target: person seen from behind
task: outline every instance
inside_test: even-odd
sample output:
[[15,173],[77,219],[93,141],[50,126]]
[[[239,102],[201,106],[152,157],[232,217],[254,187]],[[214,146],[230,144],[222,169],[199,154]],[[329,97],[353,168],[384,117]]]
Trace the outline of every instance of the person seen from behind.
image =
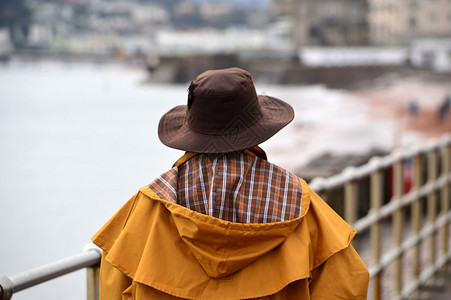
[[247,71],[237,68],[210,70],[198,75],[189,87],[188,103],[172,109],[161,118],[158,130],[160,141],[167,146],[186,151],[173,167],[137,192],[93,237],[93,242],[103,249],[100,273],[100,299],[127,299],[366,299],[369,278],[368,270],[350,243],[357,232],[337,215],[302,179],[267,160],[266,154],[258,145],[271,137],[294,119],[294,111],[290,105],[274,97],[257,95],[251,76]]

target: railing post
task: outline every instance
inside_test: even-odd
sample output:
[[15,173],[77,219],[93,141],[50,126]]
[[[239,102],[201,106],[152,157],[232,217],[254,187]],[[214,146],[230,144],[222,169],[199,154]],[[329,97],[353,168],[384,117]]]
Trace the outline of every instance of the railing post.
[[[382,173],[380,167],[380,159],[376,157],[371,160],[371,163],[375,166],[375,170],[371,174],[370,180],[371,182],[370,186],[371,192],[371,210],[370,214],[377,215],[379,212],[382,201],[382,191],[383,187],[382,180]],[[376,222],[371,225],[370,231],[371,239],[371,245],[373,257],[373,264],[379,264],[381,255],[380,234],[380,222]],[[374,275],[373,284],[373,300],[380,300],[382,294],[381,273],[379,272]]]
[[96,267],[91,267],[87,268],[87,300],[98,300],[99,298],[99,273],[100,269],[99,266],[94,266]]
[[[415,237],[419,236],[421,227],[421,204],[420,197],[417,196],[414,201],[412,205],[412,232]],[[413,170],[414,174],[413,185],[414,192],[418,192],[421,186],[422,180],[422,157],[419,153],[414,156],[413,161]],[[413,249],[413,274],[414,280],[418,280],[420,275],[420,270],[421,262],[420,243],[416,243]]]
[[[356,195],[358,187],[357,180],[351,178],[352,177],[355,172],[355,167],[349,167],[344,170],[344,174],[347,174],[350,178],[346,183],[344,187],[345,198],[344,209],[344,216],[347,223],[353,226],[358,217],[358,207],[356,199]],[[353,238],[352,243],[353,247],[357,247],[357,240]]]
[[[447,139],[443,146],[442,151],[442,177],[448,179],[450,175],[450,141],[451,140]],[[443,187],[441,191],[441,201],[442,215],[446,217],[448,213],[450,207],[449,202],[450,193],[449,192],[449,183],[446,183]],[[442,256],[446,256],[448,253],[449,244],[448,246],[449,225],[449,221],[447,219],[442,228],[441,251]],[[447,272],[448,263],[445,263],[441,271]]]
[[[434,186],[436,181],[437,173],[437,152],[435,147],[432,147],[428,153],[428,183]],[[428,200],[427,207],[428,221],[431,226],[433,226],[436,220],[437,208],[437,202],[436,191],[435,189],[428,195],[427,202]],[[432,268],[435,264],[436,260],[436,232],[435,230],[430,233],[429,239],[429,264]]]
[[357,185],[357,181],[352,178],[353,173],[355,173],[355,167],[349,167],[344,170],[344,174],[349,175],[351,178],[351,180],[347,181],[344,188],[345,194],[345,203],[344,216],[346,221],[351,225],[353,225],[357,219],[357,203],[356,199]]
[[[99,279],[100,267],[100,263],[99,263],[95,265],[87,268],[87,300],[98,300],[99,298]],[[96,250],[94,251],[102,252],[101,251],[98,247],[91,243],[89,244],[88,244],[84,247],[83,251],[91,251]]]
[[[393,167],[394,174],[393,179],[393,196],[392,200],[399,203],[403,194],[403,161],[399,155]],[[394,246],[397,250],[401,248],[403,239],[402,235],[403,219],[403,212],[402,207],[398,207],[392,214],[393,220],[393,232]],[[396,258],[394,262],[395,274],[395,296],[399,296],[402,291],[402,260],[403,254],[402,254]]]

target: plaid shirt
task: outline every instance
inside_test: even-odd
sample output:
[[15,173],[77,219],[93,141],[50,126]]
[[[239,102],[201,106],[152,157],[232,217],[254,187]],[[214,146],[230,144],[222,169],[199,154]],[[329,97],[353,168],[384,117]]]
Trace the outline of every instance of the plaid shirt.
[[268,162],[264,159],[247,151],[241,152],[214,154],[185,154],[193,157],[189,158],[186,162],[176,165],[171,169],[154,180],[149,186],[160,198],[176,203],[198,212],[232,222],[245,223],[264,223],[290,220],[300,216],[301,210],[302,189],[298,178],[284,169]]

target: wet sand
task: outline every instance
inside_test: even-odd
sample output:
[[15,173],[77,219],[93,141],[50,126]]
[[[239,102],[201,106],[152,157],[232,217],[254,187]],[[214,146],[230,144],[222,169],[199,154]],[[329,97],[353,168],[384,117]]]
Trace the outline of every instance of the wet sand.
[[[445,134],[451,132],[451,111],[449,111],[445,119],[441,120],[439,110],[442,103],[447,95],[451,95],[451,76],[426,74],[420,74],[403,77],[399,77],[394,75],[388,75],[384,78],[380,78],[373,87],[352,93],[359,99],[368,105],[372,111],[371,117],[375,119],[387,119],[399,123],[401,132],[408,132],[415,133],[423,141],[439,138]],[[409,112],[409,106],[411,102],[416,102],[418,109],[417,113]]]
[[[339,96],[335,99],[331,99],[328,105],[332,105],[337,101],[340,108],[332,113],[325,111],[324,105],[319,105],[314,109],[320,115],[317,122],[310,122],[303,120],[302,110],[299,110],[294,122],[281,131],[276,138],[271,139],[263,145],[271,161],[286,168],[291,171],[295,172],[310,161],[326,153],[335,154],[363,154],[375,149],[382,150],[388,152],[401,148],[405,149],[441,137],[445,134],[451,132],[451,110],[442,122],[439,117],[439,108],[446,95],[451,95],[451,74],[443,75],[416,73],[406,75],[388,74],[367,83],[355,90],[332,90],[331,94],[324,93],[324,97]],[[409,114],[409,103],[414,100],[418,105],[418,114]],[[283,134],[287,143],[280,143],[280,138]],[[289,102],[293,105],[297,102]]]

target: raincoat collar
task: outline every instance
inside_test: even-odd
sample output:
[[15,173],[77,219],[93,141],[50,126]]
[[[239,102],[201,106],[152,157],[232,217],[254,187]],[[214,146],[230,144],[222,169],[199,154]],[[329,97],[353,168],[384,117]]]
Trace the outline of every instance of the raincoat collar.
[[[262,159],[267,160],[267,156],[264,150],[262,149],[258,146],[255,146],[244,150],[245,153],[251,154],[256,156]],[[190,159],[200,154],[201,153],[191,152],[187,152],[175,162],[172,167],[175,167],[180,165],[184,163]]]

